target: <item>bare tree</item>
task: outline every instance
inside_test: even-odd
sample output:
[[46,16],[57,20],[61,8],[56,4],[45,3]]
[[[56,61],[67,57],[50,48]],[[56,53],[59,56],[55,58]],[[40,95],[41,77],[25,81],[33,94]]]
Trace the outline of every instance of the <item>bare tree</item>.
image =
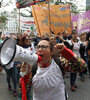
[[2,0],[0,2],[0,8],[3,7],[5,7],[13,3],[12,0],[8,0],[10,1],[7,3],[6,3]]

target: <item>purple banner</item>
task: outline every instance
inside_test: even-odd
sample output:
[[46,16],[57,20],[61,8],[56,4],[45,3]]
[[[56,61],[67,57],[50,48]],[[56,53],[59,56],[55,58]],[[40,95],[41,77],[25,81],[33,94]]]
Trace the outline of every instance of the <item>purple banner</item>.
[[84,32],[89,32],[90,30],[90,10],[86,12],[81,14],[75,15],[73,15],[71,16],[72,20],[72,28],[76,28],[74,27],[77,26],[78,35],[82,34]]

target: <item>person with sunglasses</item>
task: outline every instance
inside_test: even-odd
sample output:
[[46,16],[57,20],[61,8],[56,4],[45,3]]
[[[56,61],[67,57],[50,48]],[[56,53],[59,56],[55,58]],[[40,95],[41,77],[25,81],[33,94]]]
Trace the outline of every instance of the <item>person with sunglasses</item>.
[[[33,44],[34,43],[31,43],[29,36],[26,34],[24,34],[21,38],[21,44],[22,42],[21,46],[27,50],[29,50],[30,52],[30,50],[35,53],[36,51],[35,52],[35,48]],[[31,98],[30,92],[31,90],[31,85],[32,73],[30,73],[29,74],[29,78],[30,76],[28,84],[26,87],[26,90],[27,100],[30,100]],[[19,89],[18,87],[19,92],[18,95],[19,93],[18,98],[20,100],[21,100],[22,96],[23,95],[21,91],[22,89],[23,78],[24,76],[23,77],[20,73],[21,78],[19,80]],[[20,67],[21,67],[20,71],[23,72],[22,67],[23,67],[25,63],[23,61],[21,65]],[[28,65],[28,70],[30,70],[30,72],[31,72],[32,69],[30,65]],[[24,78],[24,82],[25,81],[28,79],[25,80]],[[26,76],[24,77],[26,78]]]

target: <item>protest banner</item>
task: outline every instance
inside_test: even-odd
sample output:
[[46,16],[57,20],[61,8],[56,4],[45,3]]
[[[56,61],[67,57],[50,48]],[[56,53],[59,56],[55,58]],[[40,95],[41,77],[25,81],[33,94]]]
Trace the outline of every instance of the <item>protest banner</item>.
[[[23,31],[29,30],[29,31],[33,30],[35,26],[35,23],[33,17],[24,17],[20,16],[20,29],[25,30]],[[19,19],[18,18],[18,20],[19,20]],[[32,28],[33,26],[33,29]]]
[[44,4],[40,5],[33,5],[32,7],[32,11],[34,19],[39,35],[41,36],[45,34],[49,34],[50,36],[51,32],[52,31],[53,31],[55,35],[60,32],[61,33],[65,30],[67,30],[70,35],[71,33],[71,29],[72,31],[71,24],[71,18],[70,5],[53,5]]
[[89,11],[87,11],[81,14],[76,15],[72,15],[72,27],[75,28],[73,27],[77,26],[77,29],[78,35],[82,34],[84,32],[89,32],[90,30],[90,15],[89,17],[90,13],[90,9]]

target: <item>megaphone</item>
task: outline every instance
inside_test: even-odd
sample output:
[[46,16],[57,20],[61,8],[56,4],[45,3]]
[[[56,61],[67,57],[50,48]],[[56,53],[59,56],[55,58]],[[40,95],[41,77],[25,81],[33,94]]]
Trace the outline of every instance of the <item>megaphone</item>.
[[18,45],[16,45],[16,41],[15,40],[11,38],[6,38],[8,39],[5,39],[1,45],[0,56],[0,60],[1,64],[5,66],[9,64],[13,61],[17,61],[26,62],[26,63],[31,65],[31,66],[35,64],[36,63],[38,59],[38,55],[34,53],[30,50],[25,49],[22,47]]

